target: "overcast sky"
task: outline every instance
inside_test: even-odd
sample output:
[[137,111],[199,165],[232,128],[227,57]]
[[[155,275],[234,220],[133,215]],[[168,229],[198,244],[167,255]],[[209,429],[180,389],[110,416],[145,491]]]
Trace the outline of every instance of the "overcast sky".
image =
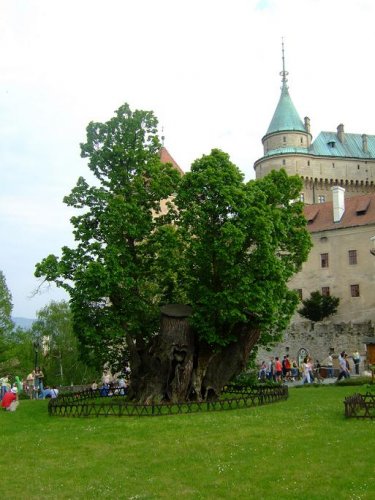
[[289,72],[289,90],[300,117],[310,116],[313,137],[323,130],[336,130],[338,123],[344,123],[346,132],[375,134],[375,110],[374,97],[375,2],[371,0],[14,0],[0,0],[0,266],[13,297],[13,315],[34,318],[37,311],[52,301],[67,297],[53,287],[31,298],[39,283],[33,275],[35,264],[50,253],[60,254],[61,246],[73,244],[69,219],[74,213],[61,202],[74,186],[79,176],[89,177],[86,161],[80,158],[79,144],[85,140],[85,128],[90,121],[107,121],[125,101],[132,109],[153,110],[164,128],[165,146],[183,169],[188,171],[192,161],[216,147],[226,151],[249,180],[254,177],[253,162],[262,156],[261,138],[266,132],[279,98],[281,82],[281,38],[285,41],[286,68]]

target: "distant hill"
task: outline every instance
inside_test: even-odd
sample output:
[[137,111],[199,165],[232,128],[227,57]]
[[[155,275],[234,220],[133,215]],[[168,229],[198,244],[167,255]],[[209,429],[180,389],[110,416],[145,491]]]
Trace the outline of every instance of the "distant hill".
[[30,328],[35,320],[35,319],[26,318],[20,317],[12,317],[12,320],[16,326],[17,327],[21,327],[21,328],[26,330]]

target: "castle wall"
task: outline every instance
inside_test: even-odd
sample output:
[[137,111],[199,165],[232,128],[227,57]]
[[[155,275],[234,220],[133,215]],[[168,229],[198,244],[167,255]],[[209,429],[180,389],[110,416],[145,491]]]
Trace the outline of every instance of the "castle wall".
[[[375,280],[375,257],[369,252],[372,245],[370,240],[375,234],[375,225],[357,226],[320,232],[312,234],[313,247],[310,252],[308,260],[303,264],[301,271],[290,280],[289,285],[290,289],[297,289],[302,291],[302,299],[308,298],[312,291],[322,291],[322,287],[329,287],[330,295],[341,298],[337,312],[331,319],[336,322],[365,321],[371,320],[375,322],[375,296],[374,292]],[[354,265],[349,262],[349,250],[356,250],[357,261]],[[359,285],[359,296],[351,297],[351,285]],[[321,254],[328,254],[328,267],[322,267]],[[292,321],[296,323],[305,321],[299,314],[295,313]]]
[[[327,321],[314,323],[310,321],[305,321],[297,324],[293,322],[290,326],[284,333],[283,340],[274,346],[268,351],[264,349],[259,349],[257,356],[257,362],[268,361],[271,356],[278,356],[282,358],[285,354],[289,354],[289,358],[298,360],[299,353],[303,356],[306,351],[314,360],[319,360],[322,365],[331,351],[337,367],[337,357],[344,349],[350,357],[354,351],[358,350],[363,360],[366,360],[366,346],[365,342],[370,338],[375,338],[375,325],[373,321],[359,322],[346,322],[338,323]],[[361,370],[366,368],[366,363],[362,360]]]
[[270,135],[263,141],[264,151],[265,155],[269,151],[280,148],[291,147],[308,148],[310,144],[310,140],[311,136],[309,134],[301,132],[288,131],[286,132],[275,133]]
[[304,201],[308,204],[332,200],[331,189],[332,185],[339,185],[345,187],[346,191],[345,197],[375,192],[375,160],[363,160],[343,158],[336,158],[316,157],[306,154],[284,154],[264,158],[257,162],[255,166],[256,178],[261,178],[267,175],[273,170],[285,169],[288,175],[298,175],[304,179]]

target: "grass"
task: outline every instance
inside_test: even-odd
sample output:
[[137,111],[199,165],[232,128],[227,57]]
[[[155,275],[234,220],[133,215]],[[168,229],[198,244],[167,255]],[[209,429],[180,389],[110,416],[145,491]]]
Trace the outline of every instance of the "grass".
[[291,387],[289,400],[262,407],[223,412],[150,418],[122,417],[75,419],[47,416],[47,401],[21,401],[16,413],[0,412],[1,465],[4,480],[1,495],[2,499],[104,499],[172,499],[176,498],[197,499],[301,499],[373,499],[375,490],[375,453],[373,444],[375,427],[375,421],[344,419],[343,398],[359,390],[355,387],[326,386],[313,390],[297,390]]

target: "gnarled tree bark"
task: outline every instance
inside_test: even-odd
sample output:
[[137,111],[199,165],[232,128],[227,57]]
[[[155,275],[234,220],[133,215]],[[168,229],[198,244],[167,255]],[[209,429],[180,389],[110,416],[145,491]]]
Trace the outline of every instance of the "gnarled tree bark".
[[237,340],[218,350],[206,343],[199,340],[199,336],[190,328],[189,319],[192,307],[180,304],[171,304],[161,308],[161,321],[159,334],[153,338],[151,347],[137,346],[128,340],[130,354],[131,376],[129,391],[129,397],[134,400],[146,404],[162,401],[181,402],[193,399],[198,400],[216,399],[220,394],[224,386],[235,376],[242,372],[246,367],[250,352],[259,338],[259,329],[249,320],[248,324],[237,325]]

